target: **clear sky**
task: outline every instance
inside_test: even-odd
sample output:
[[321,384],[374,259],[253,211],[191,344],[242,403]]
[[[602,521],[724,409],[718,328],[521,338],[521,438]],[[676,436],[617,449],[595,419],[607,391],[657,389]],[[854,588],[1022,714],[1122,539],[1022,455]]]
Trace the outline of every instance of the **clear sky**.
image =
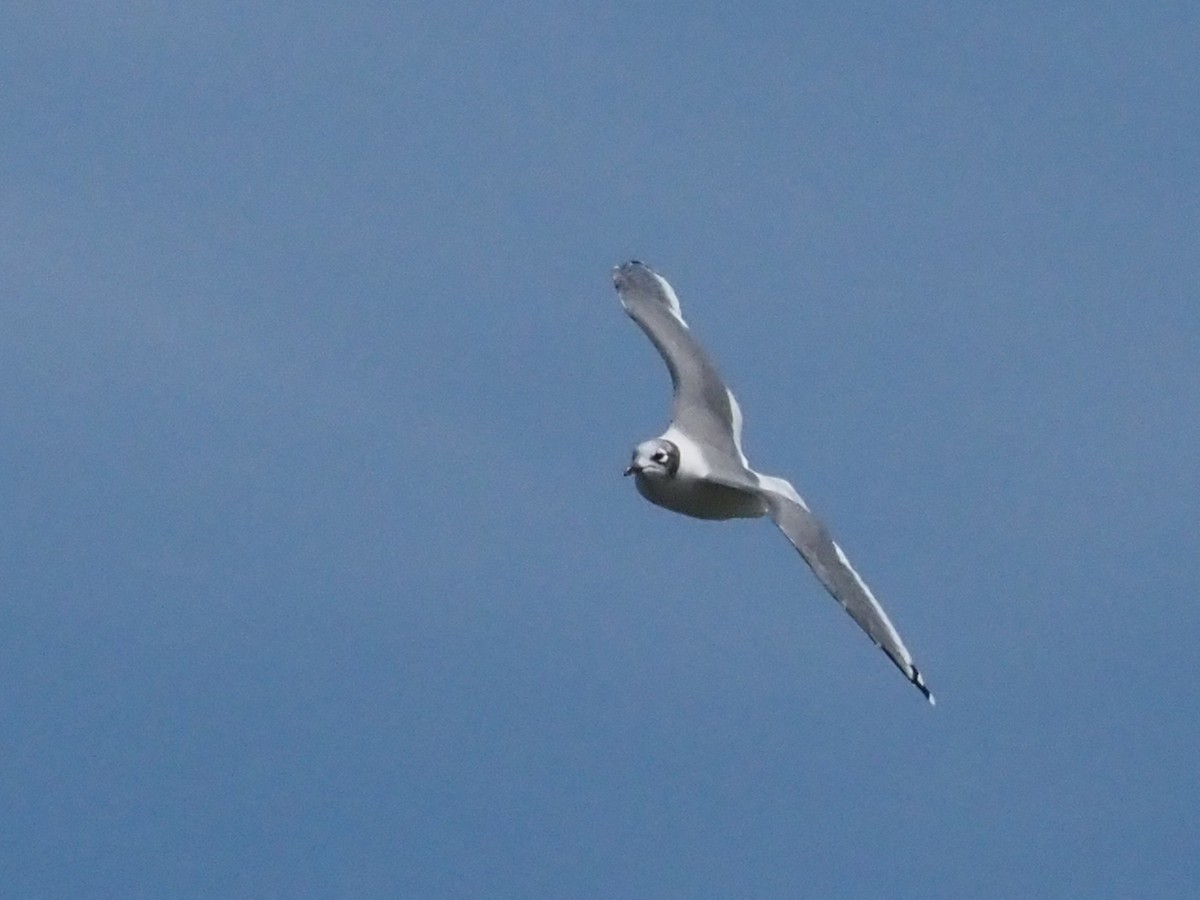
[[[1200,444],[1200,7],[1193,3],[946,3],[502,3],[10,3],[0,28],[0,861],[0,893],[14,897],[1183,897],[1200,891],[1200,630],[1197,448]],[[620,475],[632,446],[665,426],[670,386],[660,358],[617,303],[609,268],[634,256],[663,272],[742,403],[750,462],[793,481],[875,588],[940,699],[933,710],[837,607],[768,522],[698,523],[648,505]]]

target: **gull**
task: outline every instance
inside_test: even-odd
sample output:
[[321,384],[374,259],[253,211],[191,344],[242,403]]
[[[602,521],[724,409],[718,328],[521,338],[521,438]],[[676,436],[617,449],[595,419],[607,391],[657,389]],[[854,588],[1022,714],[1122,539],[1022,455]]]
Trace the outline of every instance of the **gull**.
[[665,360],[674,387],[671,421],[663,435],[637,444],[625,475],[634,475],[638,493],[654,504],[691,517],[715,520],[769,516],[808,564],[820,582],[914,686],[918,688],[932,706],[935,699],[890,619],[842,550],[788,481],[754,471],[749,465],[741,446],[742,414],[736,400],[683,318],[678,298],[668,282],[644,263],[634,260],[613,268],[613,281],[625,311],[639,325]]

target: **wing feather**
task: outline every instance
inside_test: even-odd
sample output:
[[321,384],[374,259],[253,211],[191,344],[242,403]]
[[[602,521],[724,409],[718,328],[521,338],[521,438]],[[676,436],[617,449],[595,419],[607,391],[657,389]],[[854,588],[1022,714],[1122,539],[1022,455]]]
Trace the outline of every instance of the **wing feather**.
[[776,524],[810,567],[831,595],[841,604],[854,620],[933,705],[935,700],[893,624],[869,588],[822,524],[809,510],[789,483],[781,479],[759,476],[769,513]]
[[646,334],[665,361],[673,383],[672,423],[696,440],[713,448],[715,459],[729,458],[744,461],[740,445],[740,410],[711,359],[693,336],[682,316],[678,299],[667,281],[641,262],[632,261],[614,268],[613,279],[624,309]]

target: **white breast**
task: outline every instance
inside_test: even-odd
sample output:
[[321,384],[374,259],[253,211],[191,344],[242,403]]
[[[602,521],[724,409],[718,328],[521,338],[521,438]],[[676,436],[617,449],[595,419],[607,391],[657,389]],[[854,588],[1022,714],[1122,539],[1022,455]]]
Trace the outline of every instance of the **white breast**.
[[767,512],[766,504],[757,493],[682,475],[682,469],[676,477],[656,477],[640,473],[636,477],[636,486],[640,493],[651,502],[678,513],[703,519],[755,518],[763,515]]

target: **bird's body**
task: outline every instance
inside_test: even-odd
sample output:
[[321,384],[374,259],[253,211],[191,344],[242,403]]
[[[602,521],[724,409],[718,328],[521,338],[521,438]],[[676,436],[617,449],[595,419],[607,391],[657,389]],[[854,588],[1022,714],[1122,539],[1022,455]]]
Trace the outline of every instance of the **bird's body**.
[[625,310],[645,332],[664,358],[672,379],[674,394],[671,425],[661,436],[638,444],[626,473],[634,475],[638,491],[650,502],[678,513],[702,519],[754,518],[769,515],[833,596],[931,703],[935,702],[911,656],[884,611],[837,544],[787,481],[752,470],[741,447],[742,414],[734,397],[684,321],[679,301],[668,282],[641,262],[633,261],[614,268],[613,279]]
[[669,471],[653,466],[631,466],[638,492],[653,503],[676,512],[696,518],[715,520],[735,518],[757,518],[767,513],[767,505],[756,489],[711,480],[701,449],[685,435],[672,427],[660,438],[648,443],[678,459],[678,465]]

